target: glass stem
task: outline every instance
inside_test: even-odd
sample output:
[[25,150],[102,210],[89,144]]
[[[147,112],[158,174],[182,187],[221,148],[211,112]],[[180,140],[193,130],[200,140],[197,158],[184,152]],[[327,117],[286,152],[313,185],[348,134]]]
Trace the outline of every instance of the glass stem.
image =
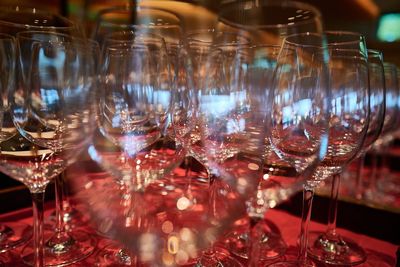
[[365,158],[366,153],[362,153],[359,158],[357,163],[357,167],[355,191],[355,195],[356,199],[362,199],[363,195],[363,187],[364,189],[363,182],[363,173]]
[[40,267],[44,266],[44,249],[43,245],[44,241],[43,230],[44,206],[44,192],[32,192],[33,215],[33,236],[34,256],[33,267]]
[[190,156],[186,156],[184,160],[185,164],[184,162],[185,166],[185,176],[186,178],[189,177],[190,172],[191,174],[192,160]]
[[328,218],[328,225],[327,234],[332,237],[335,237],[336,235],[337,212],[338,200],[339,191],[340,183],[340,174],[334,174],[332,178],[332,183],[330,201],[329,211]]
[[64,194],[63,185],[63,173],[62,173],[55,178],[55,206],[56,204],[55,213],[56,219],[55,230],[56,234],[59,234],[64,231],[63,209]]
[[376,190],[376,180],[378,173],[378,151],[375,149],[374,149],[371,156],[371,174],[368,176],[370,177],[369,180],[368,189],[369,193],[374,193]]
[[255,267],[259,266],[260,252],[261,254],[260,247],[261,241],[260,243],[262,233],[257,225],[262,219],[263,218],[258,217],[254,217],[250,216],[250,221],[249,238],[248,242],[249,246],[249,253],[250,251],[248,266],[251,267]]
[[302,216],[300,234],[300,246],[299,250],[298,261],[301,263],[305,263],[307,259],[308,236],[309,231],[308,230],[309,225],[311,216],[312,206],[314,194],[314,187],[309,186],[304,184],[303,189],[303,195]]
[[[389,154],[388,154],[392,141],[389,141],[383,145],[381,151],[381,163],[378,170],[377,169],[377,174],[376,179],[380,180],[390,173],[389,158]],[[375,182],[375,187],[376,185],[376,180]]]
[[64,194],[63,183],[64,180],[63,173],[62,173],[55,178],[55,192],[56,206],[55,210],[56,216],[55,229],[55,233],[46,243],[46,247],[50,249],[53,253],[57,254],[61,254],[67,252],[73,245],[75,241],[67,232],[66,227],[64,220],[63,198]]

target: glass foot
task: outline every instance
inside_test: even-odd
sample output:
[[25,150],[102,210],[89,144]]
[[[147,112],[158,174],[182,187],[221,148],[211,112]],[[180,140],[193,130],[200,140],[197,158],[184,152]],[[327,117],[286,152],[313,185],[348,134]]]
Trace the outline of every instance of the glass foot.
[[323,263],[335,265],[346,266],[352,266],[360,264],[366,261],[366,254],[364,250],[352,240],[343,237],[339,235],[337,235],[333,238],[327,236],[326,233],[318,232],[311,232],[309,235],[309,242],[308,255],[315,260]]
[[281,261],[283,262],[278,262],[267,265],[265,266],[272,267],[315,267],[316,265],[310,261],[305,262],[297,261]]
[[240,262],[230,255],[230,253],[221,248],[216,248],[211,250],[203,252],[203,255],[202,255],[194,266],[197,267],[243,267],[244,265],[240,263]]
[[[56,242],[53,241],[55,240],[54,233],[48,232],[45,233],[45,240],[47,240],[44,246],[45,254],[44,258],[45,266],[63,266],[78,262],[86,258],[92,254],[96,246],[96,240],[90,236],[90,234],[83,231],[77,230],[71,231],[73,232],[68,232],[68,234],[65,238],[61,238]],[[24,248],[22,252],[24,264],[33,265],[33,247],[31,242]]]
[[0,224],[0,252],[4,252],[10,250],[19,246],[25,243],[31,239],[32,235],[32,227],[28,225],[20,223],[12,222],[8,222]]
[[133,256],[119,244],[109,244],[102,248],[95,257],[96,261],[95,266],[108,267],[121,267],[128,266],[143,267],[148,265],[143,264],[139,262],[136,256]]
[[[275,233],[269,229],[265,231],[260,241],[260,260],[263,261],[268,260],[272,260],[280,257],[284,255],[287,247],[280,234],[279,233]],[[233,254],[242,258],[248,259],[249,247],[249,235],[248,228],[242,228],[234,231],[230,233],[224,243],[226,248]]]
[[[87,219],[75,206],[70,206],[64,210],[63,213],[63,220],[65,225],[68,229],[66,230],[69,230],[81,227],[87,225],[88,221],[88,217]],[[54,210],[49,217],[49,219],[46,224],[45,227],[49,230],[53,228],[56,221],[56,215]]]

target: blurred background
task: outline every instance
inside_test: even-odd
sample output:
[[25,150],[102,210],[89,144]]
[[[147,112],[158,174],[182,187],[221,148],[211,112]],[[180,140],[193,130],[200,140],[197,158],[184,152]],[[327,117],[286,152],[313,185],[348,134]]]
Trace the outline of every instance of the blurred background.
[[[324,20],[326,30],[345,30],[354,31],[362,33],[367,37],[368,47],[378,49],[383,51],[385,56],[385,61],[390,61],[400,65],[400,1],[396,0],[338,0],[332,1],[310,0],[302,0],[317,7],[321,10]],[[0,5],[20,5],[50,10],[84,23],[89,32],[99,10],[116,5],[123,5],[131,2],[130,1],[116,0],[2,0]],[[214,18],[214,14],[221,3],[236,1],[234,0],[199,0],[183,1],[146,0],[140,1],[140,4],[159,7],[176,13],[184,19],[186,28],[195,28]]]

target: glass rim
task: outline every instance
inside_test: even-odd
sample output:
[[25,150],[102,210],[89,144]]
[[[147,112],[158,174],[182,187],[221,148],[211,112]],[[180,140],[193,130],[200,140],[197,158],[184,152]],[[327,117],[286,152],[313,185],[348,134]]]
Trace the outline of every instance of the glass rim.
[[10,7],[0,7],[0,11],[4,10],[5,11],[12,11],[16,13],[22,13],[37,14],[50,15],[56,17],[64,22],[68,23],[71,26],[56,26],[52,25],[46,26],[41,26],[11,22],[0,18],[0,25],[7,25],[12,26],[17,28],[32,29],[38,29],[36,30],[45,29],[57,29],[61,30],[70,29],[74,29],[76,26],[76,24],[70,20],[58,14],[54,13],[44,10],[34,8],[26,7],[21,7],[17,6],[12,8]]
[[[275,29],[296,27],[299,25],[307,24],[314,20],[314,18],[318,18],[322,21],[322,14],[320,10],[314,6],[310,4],[303,2],[292,0],[286,0],[284,3],[284,7],[288,7],[303,8],[315,14],[315,16],[309,19],[296,22],[292,24],[273,24],[251,25],[242,24],[235,22],[231,21],[219,16],[218,20],[226,23],[229,25],[235,26],[239,28],[250,29]],[[228,12],[234,8],[238,6],[242,6],[248,4],[254,4],[254,1],[250,0],[246,0],[248,1],[235,2],[227,4],[227,8],[222,12]],[[282,7],[282,0],[264,1],[261,4],[261,6],[278,6]]]
[[368,48],[367,51],[367,52],[372,54],[373,55],[383,54],[383,52],[379,50],[375,49]]
[[[299,47],[313,47],[322,49],[324,48],[328,48],[326,41],[326,37],[324,33],[308,32],[304,32],[302,33],[298,33],[289,35],[284,38],[282,43],[282,47],[286,44]],[[307,44],[297,43],[289,40],[292,38],[297,37],[304,37],[306,36],[312,36],[320,38],[321,42],[321,45],[311,44]]]
[[379,50],[375,49],[367,49],[367,52],[368,58],[379,58],[382,62],[383,64],[383,52]]
[[130,42],[134,42],[134,40],[126,39],[120,39],[114,38],[112,37],[120,36],[124,36],[128,37],[130,36],[139,37],[139,39],[146,40],[146,38],[150,38],[147,40],[151,40],[151,38],[154,38],[154,40],[160,41],[161,45],[165,43],[165,39],[164,37],[160,35],[155,33],[143,32],[138,31],[138,32],[128,30],[126,31],[118,31],[105,36],[105,42],[109,41],[117,43]]
[[[359,44],[361,40],[365,45],[365,36],[362,34],[357,32],[338,30],[330,30],[328,31],[324,31],[324,35],[326,36],[327,45],[330,46],[342,45]],[[337,41],[331,42],[329,42],[329,40],[328,36],[349,36],[358,37],[358,39],[351,40],[338,42]]]
[[[228,46],[236,45],[235,44],[243,46],[251,46],[251,42],[250,39],[243,35],[236,32],[222,31],[217,31],[217,30],[213,28],[208,28],[210,29],[202,29],[190,31],[186,34],[185,38],[189,44],[190,43],[192,42],[194,43],[207,45],[212,46],[213,44],[214,36],[221,34],[229,36],[236,36],[240,39],[244,39],[244,42],[231,43],[221,44],[215,45],[219,47]],[[199,35],[202,34],[210,34],[212,38],[209,40],[202,40],[199,38],[191,38],[194,36]]]
[[22,31],[17,33],[15,38],[19,43],[19,40],[23,40],[27,41],[29,40],[33,42],[37,42],[43,44],[51,44],[55,41],[50,38],[48,40],[44,40],[39,38],[35,38],[34,36],[28,36],[31,34],[41,34],[49,36],[53,36],[67,38],[64,40],[57,40],[56,42],[60,44],[65,44],[80,48],[85,48],[89,47],[93,50],[98,50],[100,46],[99,45],[97,41],[87,38],[83,38],[71,36],[67,34],[55,32],[43,31],[32,31],[26,30],[28,31]]
[[112,12],[121,11],[123,12],[132,10],[132,8],[136,8],[139,10],[143,9],[144,10],[153,10],[165,13],[166,14],[174,16],[177,20],[177,24],[171,24],[153,25],[149,25],[119,24],[102,20],[104,21],[101,21],[107,25],[113,25],[126,26],[126,28],[140,28],[147,27],[152,28],[150,27],[157,28],[157,27],[164,28],[177,28],[181,30],[182,32],[183,28],[182,20],[177,14],[167,10],[155,7],[141,6],[136,6],[131,4],[127,4],[125,5],[118,5],[100,10],[96,17],[96,20],[101,20],[102,17],[107,14],[111,14]]

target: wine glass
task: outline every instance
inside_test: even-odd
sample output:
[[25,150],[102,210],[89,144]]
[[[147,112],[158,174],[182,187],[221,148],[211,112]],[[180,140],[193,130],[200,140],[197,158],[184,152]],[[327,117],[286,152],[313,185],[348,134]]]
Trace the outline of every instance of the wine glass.
[[[227,201],[235,201],[237,206],[244,208],[246,195],[255,190],[259,176],[258,171],[262,168],[257,156],[263,153],[256,150],[263,149],[263,145],[257,146],[259,139],[264,138],[264,117],[259,104],[255,100],[264,101],[265,97],[261,99],[256,97],[262,96],[255,86],[250,86],[245,65],[249,65],[251,56],[239,51],[232,57],[225,51],[223,46],[209,47],[204,68],[206,75],[199,80],[198,98],[199,106],[197,124],[198,122],[209,173],[211,216],[216,223],[226,216],[224,206]],[[224,254],[219,250],[212,249],[204,252],[196,265],[203,266],[213,266],[217,265],[236,266],[242,265],[228,254]],[[231,200],[222,198],[224,194],[231,194],[236,197]],[[259,128],[249,123],[258,120]],[[240,173],[241,177],[235,179],[233,172]],[[237,67],[236,72],[231,72],[233,66]],[[257,95],[249,92],[252,88]],[[225,62],[233,63],[235,65],[229,65]],[[244,155],[245,147],[248,153]],[[249,128],[245,132],[245,126]],[[233,44],[227,43],[230,47]],[[235,47],[240,49],[240,45]],[[239,155],[240,151],[244,154]],[[254,152],[253,156],[250,152]]]
[[[320,12],[313,6],[297,1],[269,1],[250,1],[230,2],[222,5],[218,14],[218,20],[217,29],[223,31],[229,31],[238,32],[249,38],[254,45],[264,46],[267,45],[274,45],[281,46],[283,39],[288,35],[305,32],[322,32],[322,20]],[[265,159],[264,168],[269,181],[267,184],[269,193],[273,191],[269,184],[272,181],[276,181],[276,187],[282,183],[282,177],[286,180],[296,181],[300,184],[303,176],[298,170],[279,157],[271,147],[267,137],[266,142],[267,149]],[[277,231],[267,225],[264,219],[264,237],[260,245],[265,252],[261,256],[261,260],[273,260],[283,255],[286,250],[286,246]],[[242,257],[247,258],[246,233],[238,233],[229,245],[232,252]],[[274,69],[276,60],[271,60],[267,63],[270,69]]]
[[[127,32],[120,31],[108,36],[104,43],[102,70],[100,72],[101,85],[98,97],[99,104],[98,115],[98,131],[89,150],[89,155],[105,169],[115,177],[117,183],[123,184],[128,191],[136,191],[135,197],[137,204],[130,207],[136,215],[142,209],[139,204],[147,186],[156,180],[162,178],[179,165],[183,158],[184,152],[180,146],[168,135],[167,129],[173,94],[171,87],[171,77],[169,60],[164,41],[160,36],[149,34],[142,35],[131,31]],[[112,245],[105,248],[99,255],[99,260],[117,264],[132,264],[135,255],[130,255],[129,248]]]
[[[214,29],[209,29],[191,32],[187,35],[187,38],[189,53],[192,58],[193,70],[193,84],[196,94],[205,87],[204,81],[208,78],[207,67],[208,61],[211,53],[213,53],[219,57],[224,57],[221,61],[221,75],[224,75],[228,84],[235,82],[234,71],[234,66],[233,64],[236,59],[237,51],[239,49],[250,47],[250,41],[246,37],[236,33],[228,32],[219,32]],[[189,154],[203,165],[204,165],[210,176],[210,172],[208,169],[208,163],[206,152],[206,148],[202,142],[201,135],[202,127],[200,123],[196,123],[190,134],[186,136],[189,150]],[[217,54],[221,52],[221,56]],[[208,181],[212,178],[208,177]]]
[[303,2],[289,0],[284,2],[277,0],[269,0],[251,1],[250,0],[237,2],[228,2],[222,5],[218,14],[218,23],[216,28],[218,31],[239,32],[248,37],[253,44],[282,45],[283,40],[286,36],[299,33],[310,32],[317,32],[321,33],[323,30],[321,12],[313,6]]
[[[381,172],[379,172],[380,176],[377,180],[377,184],[376,184],[378,195],[384,196],[384,201],[387,203],[393,202],[399,193],[399,179],[395,175],[386,172],[385,167],[390,171],[390,167],[387,159],[381,160],[387,166],[381,166]],[[398,115],[393,129],[393,132],[390,136],[387,146],[393,145],[394,140],[398,137],[398,125],[400,125],[400,120]],[[397,91],[400,91],[400,68],[396,67],[397,78],[396,83],[397,81]],[[400,110],[400,97],[398,97],[397,106],[399,112]],[[388,157],[385,154],[384,157]]]
[[[252,70],[252,74],[251,79],[256,79],[258,83],[264,83],[266,90],[270,90],[274,72],[277,62],[277,58],[280,50],[280,46],[274,45],[254,45],[246,50],[252,50],[253,56],[254,66],[251,66]],[[261,252],[260,255],[260,260],[271,260],[280,257],[286,250],[286,245],[279,233],[271,227],[266,220],[259,221],[259,228],[263,231],[263,235],[260,239],[261,243],[259,244]],[[272,190],[272,181],[276,182],[277,186],[279,183],[276,174],[278,162],[280,167],[287,166],[291,168],[290,164],[286,163],[278,157],[270,145],[268,136],[265,140],[265,153],[264,170],[268,170],[265,175],[266,179],[259,180],[259,187],[261,193],[263,187]],[[230,252],[243,258],[248,258],[248,251],[250,246],[249,231],[248,224],[245,228],[241,225],[228,234],[224,243]],[[258,210],[259,213],[264,213],[266,209],[255,202],[254,210]],[[268,182],[264,180],[269,180]]]
[[[187,36],[189,53],[192,57],[193,75],[193,83],[195,94],[197,95],[206,88],[206,82],[210,74],[210,68],[217,75],[218,71],[223,78],[218,79],[221,83],[225,81],[227,87],[233,86],[240,80],[236,78],[235,65],[239,51],[249,47],[250,44],[247,38],[236,33],[224,32],[218,32],[212,29],[191,32]],[[217,202],[222,200],[218,192],[220,190],[219,186],[224,184],[217,183],[212,185],[214,177],[211,169],[208,163],[207,153],[207,149],[201,137],[201,132],[204,131],[201,118],[202,117],[196,116],[194,125],[196,126],[184,137],[184,142],[187,143],[189,154],[201,164],[204,166],[206,173],[200,180],[205,180],[210,186],[209,190],[211,195],[210,206],[219,206]],[[204,251],[197,264],[205,266],[211,266],[218,263],[230,266],[240,266],[239,262],[228,254],[224,248],[214,246]],[[217,59],[211,62],[212,67],[209,68],[209,61],[213,56]]]
[[[8,97],[10,92],[12,92],[14,84],[16,55],[15,40],[12,36],[5,34],[0,34],[0,71],[3,75],[0,79],[0,94],[1,98],[0,105],[0,123],[1,127],[0,140],[1,142],[5,141],[11,137],[6,130],[7,126],[3,124],[4,113],[8,112],[9,106],[9,101]],[[21,245],[29,240],[32,236],[31,227],[24,224],[14,222],[0,223],[0,251],[3,252],[7,251]]]
[[386,94],[385,79],[383,63],[383,56],[381,52],[377,50],[368,49],[369,83],[370,81],[370,120],[368,128],[367,136],[362,148],[359,153],[358,162],[354,192],[356,198],[361,199],[364,193],[363,175],[362,175],[366,153],[373,147],[373,143],[377,140],[383,128],[384,122],[386,102]]
[[329,63],[328,67],[329,75],[329,84],[330,98],[323,100],[329,102],[329,139],[325,141],[324,145],[326,154],[313,173],[307,179],[304,186],[303,195],[303,209],[300,239],[300,250],[297,260],[276,263],[271,266],[308,266],[314,263],[307,261],[308,227],[314,192],[314,188],[322,181],[332,175],[336,175],[341,172],[344,166],[356,156],[362,145],[367,131],[369,119],[369,96],[367,56],[364,38],[360,34],[347,32],[327,32],[327,45],[323,46],[328,49],[329,55]]
[[[52,32],[62,33],[77,38],[83,38],[82,30],[75,24],[67,19],[55,14],[45,11],[39,10],[35,8],[26,8],[18,7],[2,7],[0,10],[0,32],[6,32],[14,36],[19,32],[29,30]],[[58,238],[60,243],[55,242],[55,238],[52,243],[47,243],[47,254],[52,253],[54,259],[58,258],[59,263],[65,260],[74,262],[82,257],[80,253],[72,253],[74,247],[80,246],[79,244],[81,241],[83,247],[89,242],[94,242],[89,236],[82,235],[83,231],[76,234],[79,239],[69,242],[65,242]],[[70,214],[71,210],[65,210],[71,205],[66,205],[68,201],[64,193],[63,185],[61,176],[55,179],[56,195],[55,223],[57,235],[67,229],[71,229],[71,221],[63,220],[66,218],[71,218]],[[7,132],[10,136],[17,131],[12,121],[11,115],[8,111],[5,115],[5,121]],[[93,251],[92,250],[86,250],[88,255]],[[74,228],[71,232],[77,231]]]
[[[400,88],[397,79],[398,72],[395,64],[388,62],[383,62],[384,70],[386,93],[386,106],[384,124],[380,138],[374,143],[372,161],[372,169],[369,181],[368,186],[364,192],[363,197],[369,201],[374,201],[378,198],[385,202],[388,201],[393,201],[389,194],[382,193],[378,190],[377,186],[380,181],[385,179],[385,176],[388,176],[387,171],[387,160],[386,151],[388,146],[392,143],[395,132],[397,129],[400,107],[397,100],[400,94]],[[381,158],[381,164],[378,166],[377,158],[378,154]]]
[[[306,184],[318,165],[324,158],[327,152],[330,108],[329,104],[331,95],[329,86],[328,57],[325,36],[317,33],[301,33],[285,37],[281,51],[278,57],[277,65],[272,84],[272,90],[274,90],[273,111],[271,115],[271,135],[269,139],[272,148],[280,158],[290,163],[302,175],[301,184]],[[303,186],[303,218],[308,215],[312,197],[307,186]],[[303,259],[301,259],[303,250],[299,254],[299,263],[275,263],[279,266],[301,266]],[[302,223],[302,230],[307,226]],[[303,238],[300,242],[302,247]]]
[[340,175],[348,163],[355,158],[363,146],[364,140],[368,132],[370,117],[370,102],[367,53],[364,37],[358,33],[346,32],[326,32],[330,57],[330,62],[329,66],[332,96],[330,126],[329,131],[328,154],[318,167],[308,185],[313,188],[321,181],[333,175],[332,188],[332,195],[333,203],[330,208],[327,233],[322,234],[313,232],[310,236],[309,256],[320,261],[341,264],[356,264],[365,261],[365,252],[354,242],[344,238],[336,232],[336,209]]
[[139,31],[143,34],[147,34],[147,33],[159,35],[164,38],[168,52],[182,42],[184,26],[181,20],[174,14],[165,10],[154,7],[139,6],[132,4],[121,6],[117,6],[102,10],[98,14],[95,27],[92,33],[92,38],[102,44],[107,36],[118,31]]
[[[17,6],[15,7],[0,7],[0,33],[8,34],[15,37],[17,33],[21,31],[32,30],[59,32],[70,35],[80,35],[80,31],[74,23],[58,15],[33,8],[26,8]],[[3,120],[3,126],[1,134],[4,139],[10,138],[15,135],[17,131],[12,122],[11,116],[9,112],[5,112]]]
[[[45,253],[43,230],[43,211],[44,191],[47,185],[53,178],[61,173],[72,160],[76,158],[85,146],[91,130],[90,90],[93,77],[91,59],[86,55],[87,48],[82,45],[77,46],[65,35],[58,35],[54,33],[33,31],[17,33],[19,61],[19,72],[21,83],[19,87],[15,89],[11,96],[11,109],[14,123],[20,134],[15,136],[2,144],[2,149],[0,169],[8,175],[24,183],[30,190],[32,195],[34,212],[34,233],[33,248],[27,245],[22,252],[24,261],[35,266],[51,265],[53,259],[58,265],[57,258],[52,257],[57,253]],[[78,249],[85,248],[92,251],[93,246],[83,246]]]
[[[157,8],[137,6],[133,4],[122,6],[118,6],[102,10],[97,17],[96,26],[92,33],[92,37],[100,42],[103,48],[108,46],[105,41],[109,36],[113,35],[113,39],[121,39],[123,34],[117,32],[131,32],[131,37],[134,32],[143,36],[154,34],[158,35],[163,38],[166,45],[169,58],[172,85],[171,96],[174,98],[178,96],[178,92],[174,94],[178,80],[185,81],[179,78],[184,72],[178,72],[179,69],[185,71],[185,66],[178,67],[183,62],[178,56],[184,54],[184,44],[182,40],[182,24],[180,19],[172,13]],[[126,170],[133,169],[135,173],[141,174],[144,177],[154,177],[148,180],[148,183],[167,174],[182,161],[184,154],[183,145],[172,142],[174,136],[174,132],[171,128],[172,118],[178,118],[173,115],[178,107],[174,105],[168,118],[167,133],[168,139],[158,142],[160,149],[151,148],[147,152],[143,151],[142,157],[153,155],[152,151],[156,152],[154,156],[145,161],[141,160],[139,165],[133,159],[125,164]],[[119,244],[111,245],[102,250],[105,257],[99,257],[115,262],[127,264],[134,264],[133,256],[129,256],[129,251],[121,248]],[[175,151],[176,161],[167,160],[165,165],[161,163],[161,152],[167,152],[169,151]],[[120,166],[120,162],[108,164],[104,156],[100,164]],[[107,143],[107,140],[104,139],[98,143]],[[129,38],[129,33],[124,39]],[[119,151],[117,147],[114,151]],[[118,172],[114,175],[119,176]],[[180,91],[184,95],[184,91]]]

